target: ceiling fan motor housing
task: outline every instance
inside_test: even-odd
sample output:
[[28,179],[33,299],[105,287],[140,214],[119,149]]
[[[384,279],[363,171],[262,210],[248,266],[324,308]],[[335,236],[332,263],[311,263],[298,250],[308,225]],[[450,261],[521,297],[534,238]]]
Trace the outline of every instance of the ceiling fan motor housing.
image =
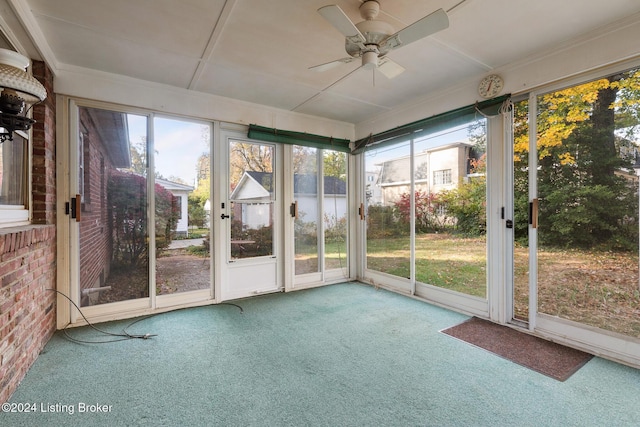
[[[382,41],[388,38],[394,31],[393,27],[386,22],[377,20],[365,20],[355,25],[365,38],[365,45],[375,45],[379,48]],[[352,56],[357,57],[362,54],[362,48],[361,44],[355,43],[348,39],[346,39],[345,48],[348,54]],[[380,55],[386,54],[389,50],[388,48],[384,51],[379,51]]]
[[356,24],[336,5],[330,5],[319,8],[318,12],[334,27],[345,36],[345,50],[351,56],[310,68],[320,71],[341,63],[350,63],[355,58],[361,58],[362,66],[370,69],[380,66],[383,74],[390,79],[405,71],[402,67],[386,57],[388,52],[426,37],[449,27],[449,21],[446,13],[443,9],[439,9],[397,32],[393,28],[389,23],[376,19],[380,10],[379,0],[364,0],[360,7],[360,14],[364,20]]

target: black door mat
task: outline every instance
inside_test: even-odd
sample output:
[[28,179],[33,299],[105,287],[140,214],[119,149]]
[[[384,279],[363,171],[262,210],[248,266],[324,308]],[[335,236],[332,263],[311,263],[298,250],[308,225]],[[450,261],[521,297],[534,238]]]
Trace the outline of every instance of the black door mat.
[[593,355],[530,335],[505,326],[475,317],[460,324],[441,331],[446,334],[491,352],[504,358],[560,381],[565,381],[591,359]]

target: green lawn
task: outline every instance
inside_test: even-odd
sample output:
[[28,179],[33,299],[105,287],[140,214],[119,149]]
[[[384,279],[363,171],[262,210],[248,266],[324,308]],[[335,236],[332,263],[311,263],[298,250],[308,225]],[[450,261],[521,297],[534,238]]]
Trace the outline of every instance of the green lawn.
[[[425,234],[416,237],[416,278],[419,282],[449,289],[475,296],[486,297],[486,244],[484,238],[467,238],[457,237],[447,234]],[[410,249],[408,237],[367,240],[367,268],[401,277],[409,277],[410,269]]]
[[[538,253],[538,311],[588,325],[631,336],[640,337],[640,300],[638,254],[572,250],[540,249]],[[486,238],[464,238],[446,234],[425,234],[416,237],[416,280],[420,282],[480,297],[486,297]],[[367,241],[367,265],[370,269],[402,277],[409,277],[410,260],[409,237],[395,237]],[[517,246],[514,251],[515,263],[514,309],[517,316],[526,320],[528,311],[528,248]]]

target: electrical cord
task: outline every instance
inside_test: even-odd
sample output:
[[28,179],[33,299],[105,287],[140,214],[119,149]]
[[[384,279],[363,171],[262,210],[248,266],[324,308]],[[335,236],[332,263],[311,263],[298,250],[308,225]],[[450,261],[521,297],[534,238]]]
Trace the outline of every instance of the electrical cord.
[[[89,321],[75,302],[67,295],[55,289],[46,288],[46,290],[55,292],[68,300],[77,310],[90,328],[100,333],[113,337],[112,339],[95,341],[82,340],[72,337],[68,332],[69,325],[65,326],[62,331],[66,338],[70,341],[82,344],[103,344],[124,341],[134,339],[141,339],[146,340],[159,335],[147,333],[145,334],[130,334],[127,330],[137,323],[163,313],[141,317],[130,323],[122,330],[122,333],[114,333],[100,329],[94,325]],[[242,315],[244,312],[242,307],[233,303],[220,303],[219,305],[227,305],[237,307]]]
[[77,310],[90,328],[102,334],[114,337],[114,339],[95,341],[80,340],[73,337],[68,334],[68,325],[62,330],[65,337],[71,341],[78,343],[97,344],[109,343],[123,341],[133,339],[146,339],[157,336],[157,334],[131,334],[126,331],[127,329],[136,323],[149,317],[148,316],[138,319],[124,328],[122,333],[114,333],[100,329],[94,325],[89,321],[75,302],[65,294],[55,289],[46,289],[55,292],[68,300]]

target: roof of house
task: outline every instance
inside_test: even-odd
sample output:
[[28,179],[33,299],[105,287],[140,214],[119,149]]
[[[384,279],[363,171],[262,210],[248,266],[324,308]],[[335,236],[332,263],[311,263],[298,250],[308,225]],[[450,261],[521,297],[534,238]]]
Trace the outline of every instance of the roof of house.
[[158,184],[170,191],[193,191],[194,187],[189,185],[176,182],[158,178],[155,179],[156,184]]
[[[294,194],[306,194],[313,195],[317,194],[318,183],[316,174],[294,174]],[[346,182],[339,178],[331,176],[324,176],[324,194],[341,195],[346,195]],[[246,171],[245,174],[250,176],[253,180],[261,185],[266,190],[271,192],[273,183],[273,174],[269,172]],[[242,180],[237,186],[240,187]]]

